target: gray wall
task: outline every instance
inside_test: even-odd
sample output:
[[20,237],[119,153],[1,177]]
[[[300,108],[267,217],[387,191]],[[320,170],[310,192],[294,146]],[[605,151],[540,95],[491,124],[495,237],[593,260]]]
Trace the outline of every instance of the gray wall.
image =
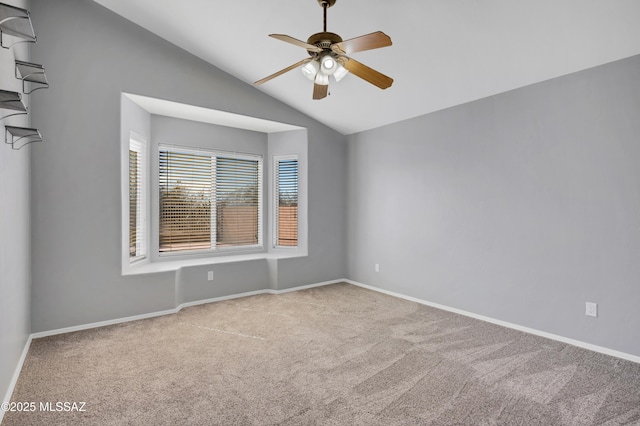
[[[30,332],[30,183],[29,170],[31,150],[38,146],[28,145],[19,150],[12,150],[10,145],[0,143],[0,399],[4,399]],[[22,85],[15,77],[15,59],[29,61],[28,50],[26,44],[18,44],[9,49],[0,49],[0,87],[5,90],[22,92]],[[4,119],[1,125],[29,126],[29,117],[23,115]],[[10,1],[6,3],[20,7],[27,7],[27,1]],[[1,117],[16,111],[0,110]],[[24,96],[25,102],[28,106],[30,96]],[[0,130],[4,136],[4,126]]]
[[205,289],[197,282],[191,290],[184,285],[207,274],[197,270],[122,277],[121,273],[120,115],[121,91],[288,123],[309,128],[309,256],[295,263],[283,262],[276,267],[291,280],[282,284],[299,285],[345,277],[346,273],[344,230],[346,225],[346,190],[339,184],[346,179],[343,160],[346,155],[346,138],[184,51],[140,28],[89,0],[32,0],[32,16],[40,38],[32,51],[34,62],[45,64],[51,87],[33,102],[33,122],[45,135],[46,141],[32,157],[32,226],[33,256],[32,331],[36,332],[170,309],[183,299],[218,297],[270,285],[266,263],[229,264],[215,277],[228,277],[223,284]]
[[[348,276],[353,280],[413,297],[635,355],[640,355],[640,166],[640,56],[632,58],[352,136],[348,144]],[[585,317],[585,300],[599,303],[599,318]],[[380,273],[374,272],[374,263],[380,263]]]
[[169,117],[151,114],[151,144],[150,148],[152,152],[156,151],[158,144],[170,144],[209,149],[216,149],[261,155],[266,158],[267,150],[267,134],[253,131]]

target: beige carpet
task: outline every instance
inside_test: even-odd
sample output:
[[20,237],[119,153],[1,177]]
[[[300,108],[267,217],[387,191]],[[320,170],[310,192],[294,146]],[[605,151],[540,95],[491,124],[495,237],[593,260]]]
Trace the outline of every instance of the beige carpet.
[[[37,404],[34,412],[7,412],[2,425],[437,425],[601,425],[640,424],[640,365],[413,303],[346,284],[339,284],[279,295],[262,295],[188,308],[175,315],[33,340],[12,400]],[[83,411],[56,411],[56,403],[86,403]]]

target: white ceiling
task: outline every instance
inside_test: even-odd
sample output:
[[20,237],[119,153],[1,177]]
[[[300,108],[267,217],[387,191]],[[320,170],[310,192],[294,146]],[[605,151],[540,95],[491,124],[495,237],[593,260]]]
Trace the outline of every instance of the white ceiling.
[[[323,100],[311,100],[313,83],[294,70],[264,84],[259,89],[344,134],[349,134],[385,125],[638,54],[640,54],[640,0],[400,0],[395,2],[379,0],[337,0],[336,5],[328,10],[328,30],[348,39],[380,30],[391,36],[394,46],[352,54],[353,58],[393,78],[393,87],[383,91],[352,75],[330,86],[331,95]],[[267,37],[272,33],[286,34],[304,41],[312,34],[322,31],[322,10],[316,0],[240,0],[224,2],[216,0],[93,0],[137,24],[250,84],[309,56],[304,49]]]

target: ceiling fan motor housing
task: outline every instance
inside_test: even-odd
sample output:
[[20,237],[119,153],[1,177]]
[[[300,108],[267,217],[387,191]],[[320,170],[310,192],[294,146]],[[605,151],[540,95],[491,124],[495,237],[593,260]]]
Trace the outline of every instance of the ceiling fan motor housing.
[[[341,37],[337,34],[329,32],[320,32],[322,33],[317,33],[310,36],[307,41],[308,44],[316,46],[326,51],[331,51],[331,44],[339,43],[343,41]],[[316,53],[308,51],[311,56],[315,56]]]
[[324,7],[325,3],[326,4],[328,8],[329,7],[333,6],[336,2],[336,0],[317,0],[320,5],[320,6]]

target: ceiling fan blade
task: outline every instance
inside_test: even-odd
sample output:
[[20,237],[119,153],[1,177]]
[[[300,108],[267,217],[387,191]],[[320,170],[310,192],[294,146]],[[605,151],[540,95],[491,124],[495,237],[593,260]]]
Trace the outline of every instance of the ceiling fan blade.
[[346,61],[341,61],[346,69],[353,74],[374,85],[382,89],[386,89],[392,85],[393,79],[351,58],[344,57]]
[[392,45],[391,38],[383,32],[380,31],[350,39],[331,45],[331,49],[338,54],[348,54],[390,46]]
[[325,98],[328,94],[328,85],[322,85],[315,83],[314,82],[313,100],[317,100]]
[[292,65],[273,74],[260,80],[255,82],[254,85],[260,85],[266,82],[287,72],[307,63],[311,61],[313,59],[311,58],[306,58]]
[[287,35],[279,34],[270,34],[269,36],[277,39],[297,46],[302,47],[309,51],[316,52],[322,52],[322,49],[318,47],[294,38]]

